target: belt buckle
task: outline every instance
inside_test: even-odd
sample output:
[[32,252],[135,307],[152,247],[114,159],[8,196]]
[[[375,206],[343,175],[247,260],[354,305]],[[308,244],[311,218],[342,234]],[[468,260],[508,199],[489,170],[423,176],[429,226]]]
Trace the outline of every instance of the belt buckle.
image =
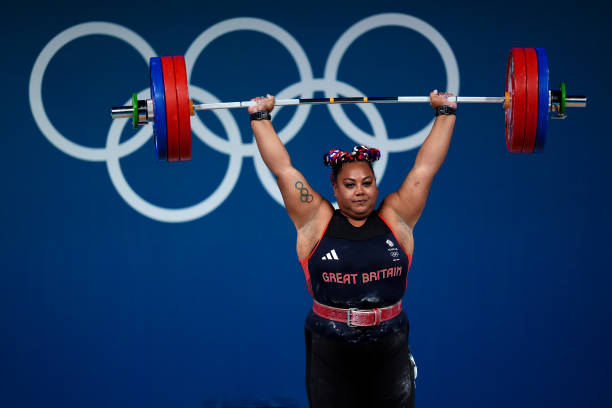
[[[376,326],[381,323],[381,314],[380,309],[363,310],[356,308],[348,308],[347,311],[347,325],[350,327],[363,327]],[[374,317],[374,323],[370,325],[367,324],[363,325],[356,325],[351,323],[351,319],[353,312],[362,312],[373,313]]]
[[356,308],[350,308],[348,309],[347,310],[347,323],[348,327],[360,327],[356,325],[353,325],[351,322],[352,313],[357,311],[360,309]]

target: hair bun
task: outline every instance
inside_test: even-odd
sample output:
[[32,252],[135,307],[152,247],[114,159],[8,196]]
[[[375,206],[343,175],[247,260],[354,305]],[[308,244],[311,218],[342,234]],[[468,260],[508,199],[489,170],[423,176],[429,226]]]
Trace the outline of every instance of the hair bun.
[[366,160],[372,163],[372,162],[376,161],[380,159],[380,150],[373,148],[369,148],[363,145],[358,145],[353,148],[352,155],[358,160]]
[[336,167],[341,164],[346,162],[355,160],[355,158],[350,154],[346,152],[336,148],[331,150],[326,154],[325,154],[323,158],[325,166]]
[[336,148],[333,149],[323,156],[323,161],[325,166],[328,166],[333,168],[341,165],[344,163],[359,160],[369,161],[371,163],[380,159],[380,150],[373,148],[369,148],[363,145],[359,145],[354,147],[351,153],[346,152]]

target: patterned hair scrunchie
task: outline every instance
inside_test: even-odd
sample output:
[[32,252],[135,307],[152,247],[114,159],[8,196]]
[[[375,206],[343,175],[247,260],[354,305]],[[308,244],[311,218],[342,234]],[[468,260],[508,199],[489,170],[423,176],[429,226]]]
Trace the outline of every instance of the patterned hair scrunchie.
[[323,156],[324,165],[331,167],[335,170],[338,167],[347,162],[351,162],[356,160],[367,161],[371,163],[380,159],[380,150],[373,148],[369,148],[363,145],[359,145],[354,147],[351,153],[346,152],[339,149],[333,149]]

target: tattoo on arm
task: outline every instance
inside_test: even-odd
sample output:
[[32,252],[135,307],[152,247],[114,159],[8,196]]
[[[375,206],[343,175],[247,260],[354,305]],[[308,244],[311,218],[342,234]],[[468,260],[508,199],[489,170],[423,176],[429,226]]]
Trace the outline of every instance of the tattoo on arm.
[[312,194],[309,193],[309,191],[300,180],[295,183],[295,187],[299,196],[300,201],[303,203],[308,203],[312,202],[314,198]]

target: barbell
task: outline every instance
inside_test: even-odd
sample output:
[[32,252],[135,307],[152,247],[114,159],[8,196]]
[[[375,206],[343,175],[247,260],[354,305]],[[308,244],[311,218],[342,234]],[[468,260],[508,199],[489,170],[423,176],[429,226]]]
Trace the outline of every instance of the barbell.
[[[475,97],[453,96],[450,100],[459,103],[476,103],[503,104],[505,115],[505,130],[507,150],[513,153],[531,153],[543,151],[547,135],[549,118],[562,119],[567,117],[566,109],[572,107],[586,107],[587,96],[567,96],[565,83],[561,83],[558,90],[549,89],[549,69],[546,51],[542,48],[511,48],[507,61],[505,93],[500,97]],[[251,101],[196,104],[189,99],[186,67],[183,55],[168,57],[154,57],[150,59],[150,99],[138,100],[137,95],[132,94],[132,106],[111,107],[111,118],[132,118],[133,128],[152,122],[156,155],[159,160],[176,161],[186,161],[191,159],[191,130],[190,117],[200,110],[247,108],[256,104]],[[401,103],[430,103],[429,96],[362,97],[353,97],[290,99],[275,100],[275,106],[287,106],[309,104]]]

